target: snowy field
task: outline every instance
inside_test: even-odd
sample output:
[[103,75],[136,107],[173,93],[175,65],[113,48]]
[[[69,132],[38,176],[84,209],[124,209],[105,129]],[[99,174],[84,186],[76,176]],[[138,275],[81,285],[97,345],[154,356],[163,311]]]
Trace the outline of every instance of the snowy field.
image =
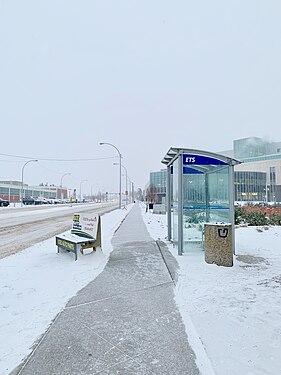
[[[205,375],[215,374],[220,375],[281,375],[281,226],[258,230],[256,227],[242,227],[236,229],[236,255],[234,259],[234,266],[230,268],[207,264],[204,260],[204,253],[200,251],[180,256],[172,245],[166,242],[170,250],[177,260],[180,268],[175,298],[186,326],[186,330],[199,362],[198,365],[204,369],[211,365],[211,370],[205,370]],[[143,217],[151,236],[155,239],[160,239],[164,241],[167,234],[166,227],[166,216],[143,211]],[[205,356],[201,354],[205,350]]]
[[[184,321],[189,340],[196,354],[198,365],[203,375],[279,375],[281,371],[281,246],[281,227],[271,227],[260,232],[254,227],[236,229],[236,254],[233,268],[228,268],[205,264],[203,252],[187,254],[179,257],[172,245],[166,242],[171,252],[179,262],[179,275],[175,297]],[[62,310],[69,299],[98,275],[104,268],[112,249],[111,240],[114,232],[129,211],[117,210],[102,216],[102,243],[103,251],[81,255],[76,263],[73,254],[64,253],[57,254],[53,237],[15,255],[0,260],[0,309],[1,313],[0,326],[0,375],[7,375],[30,353],[32,345],[46,330],[57,314]],[[143,209],[143,217],[152,238],[165,241],[166,234],[166,215],[153,215]]]

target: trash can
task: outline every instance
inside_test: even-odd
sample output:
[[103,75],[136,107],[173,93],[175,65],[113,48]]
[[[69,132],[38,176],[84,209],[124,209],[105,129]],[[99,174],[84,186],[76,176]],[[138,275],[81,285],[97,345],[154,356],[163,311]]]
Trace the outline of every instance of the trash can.
[[153,203],[149,203],[149,209],[153,209]]
[[232,267],[233,265],[232,227],[232,225],[230,224],[204,223],[204,243],[205,257],[205,261],[210,264],[215,264],[221,266]]

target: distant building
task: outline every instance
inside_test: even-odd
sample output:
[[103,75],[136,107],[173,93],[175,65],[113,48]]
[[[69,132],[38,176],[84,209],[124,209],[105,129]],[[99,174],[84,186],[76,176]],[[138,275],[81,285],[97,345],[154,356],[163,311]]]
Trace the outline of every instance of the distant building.
[[22,181],[0,181],[0,198],[9,200],[11,202],[20,202],[21,194],[25,197],[32,197],[36,198],[39,197],[43,197],[49,199],[54,199],[63,197],[63,199],[67,198],[67,189],[55,186],[29,186],[25,183],[22,190]]
[[[236,159],[242,162],[234,167],[234,192],[236,201],[248,201],[271,202],[281,202],[281,142],[270,142],[258,137],[247,137],[249,138],[238,139],[233,141],[233,150],[221,151],[220,154]],[[162,168],[159,172],[150,172],[150,185],[155,187],[155,190],[158,196],[159,203],[166,194],[166,170]],[[193,192],[198,194],[201,192]]]
[[[263,173],[265,176],[264,197],[262,200],[268,202],[281,202],[281,153],[277,154],[267,155],[251,158],[244,159],[243,163],[236,167],[235,170],[237,172],[259,173]],[[240,180],[238,181],[241,183],[244,181]],[[241,199],[244,200],[249,200],[247,199]],[[261,200],[260,198],[256,200]]]
[[[235,167],[235,199],[245,201],[281,202],[281,142],[272,142],[256,137],[250,137],[246,138],[234,140],[233,145],[233,157],[243,162]],[[226,155],[223,151],[222,154]]]
[[246,138],[235,140],[233,142],[233,152],[234,158],[239,160],[247,158],[255,157],[259,156],[264,155],[267,153],[267,143],[263,139],[256,137],[248,137],[250,138]]
[[166,197],[166,182],[167,178],[166,169],[161,169],[160,171],[152,172],[150,172],[150,179],[149,188],[153,191],[156,196],[156,202],[154,203],[162,203],[164,198]]
[[234,171],[234,192],[236,201],[266,201],[266,173],[262,172],[250,171]]

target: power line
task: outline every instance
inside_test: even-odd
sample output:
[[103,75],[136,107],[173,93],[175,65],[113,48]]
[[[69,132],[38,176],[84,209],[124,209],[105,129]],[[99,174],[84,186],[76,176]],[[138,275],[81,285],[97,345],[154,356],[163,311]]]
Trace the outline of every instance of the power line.
[[1,156],[5,156],[18,158],[27,159],[35,159],[43,161],[47,161],[64,162],[73,162],[90,161],[94,161],[110,159],[114,159],[117,157],[110,157],[96,158],[92,158],[74,159],[56,159],[44,158],[25,156],[21,156],[17,155],[7,154],[0,153]]
[[23,161],[17,160],[1,160],[0,158],[0,162],[11,163],[20,163]]

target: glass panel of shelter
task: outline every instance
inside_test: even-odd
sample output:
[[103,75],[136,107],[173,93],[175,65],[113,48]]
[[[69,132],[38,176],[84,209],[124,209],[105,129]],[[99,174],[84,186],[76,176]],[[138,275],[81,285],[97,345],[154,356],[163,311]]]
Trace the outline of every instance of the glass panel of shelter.
[[229,222],[230,217],[229,182],[229,169],[228,165],[210,165],[206,166],[196,165],[192,165],[192,167],[183,166],[183,251],[203,250],[204,236],[204,223],[211,222]]
[[177,245],[178,243],[178,217],[179,213],[178,200],[178,167],[179,161],[178,159],[173,163],[172,188],[172,209],[171,207],[172,213],[172,236],[174,244]]

